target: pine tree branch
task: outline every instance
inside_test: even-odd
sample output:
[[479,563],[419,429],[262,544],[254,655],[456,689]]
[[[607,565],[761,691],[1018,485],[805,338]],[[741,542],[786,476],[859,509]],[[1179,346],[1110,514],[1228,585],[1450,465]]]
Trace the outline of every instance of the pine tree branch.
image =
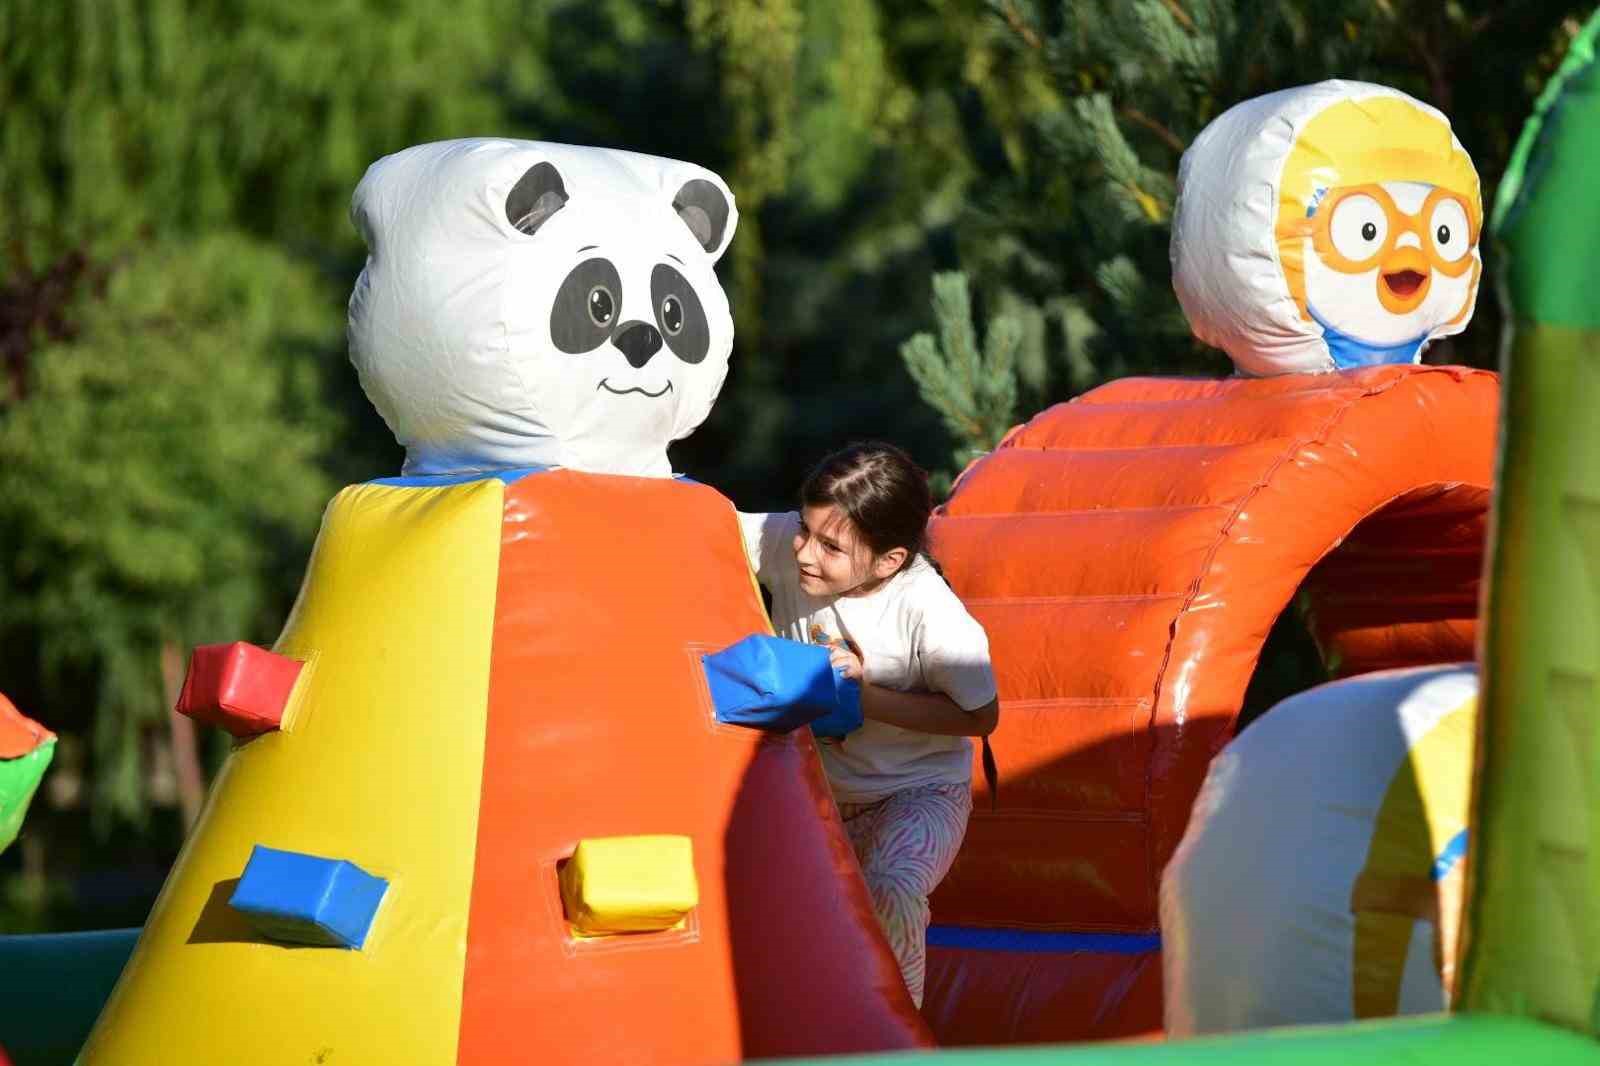
[[1178,0],[1163,0],[1163,4],[1184,27],[1191,32],[1195,30],[1195,22],[1180,5]]
[[1167,126],[1136,108],[1126,105],[1118,108],[1118,113],[1125,118],[1142,126],[1153,133],[1175,152],[1181,155],[1187,146]]
[[933,307],[939,335],[921,331],[901,346],[901,356],[924,401],[939,413],[957,443],[954,456],[958,469],[974,456],[992,448],[1014,419],[1017,392],[1016,357],[1024,335],[1023,323],[1013,315],[1001,314],[989,323],[980,348],[972,315],[972,302],[966,274],[946,271],[933,276]]
[[1036,30],[1028,24],[1014,3],[1007,2],[1001,5],[1001,11],[1008,25],[1023,41],[1028,46],[1036,51],[1042,50],[1043,42]]

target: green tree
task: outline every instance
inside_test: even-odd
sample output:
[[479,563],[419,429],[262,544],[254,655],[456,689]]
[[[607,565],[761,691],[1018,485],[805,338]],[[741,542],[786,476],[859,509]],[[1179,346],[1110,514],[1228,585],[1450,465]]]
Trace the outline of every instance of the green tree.
[[77,336],[35,351],[19,391],[0,421],[0,648],[29,651],[40,672],[31,696],[53,710],[52,725],[90,733],[97,813],[137,820],[144,814],[149,733],[188,726],[185,720],[165,721],[191,645],[237,639],[269,642],[286,606],[283,571],[299,564],[317,513],[334,487],[321,461],[338,428],[324,395],[325,355],[335,345],[338,323],[324,312],[329,295],[316,278],[274,248],[237,236],[216,236],[151,248],[110,276],[103,295],[86,296],[73,314]]
[[[170,733],[163,721],[189,645],[205,640],[270,639],[297,582],[320,508],[336,482],[394,468],[396,449],[361,396],[343,356],[343,304],[362,249],[346,215],[350,193],[371,160],[412,143],[473,132],[516,132],[507,112],[508,95],[541,93],[541,20],[530,0],[470,0],[442,7],[417,0],[147,0],[131,4],[72,4],[24,0],[0,6],[1,194],[0,356],[0,644],[4,686],[57,728],[91,735],[87,771],[99,826],[144,816],[152,748],[176,750],[186,813],[192,814],[198,785],[182,721]],[[509,28],[524,47],[506,47]]]
[[[350,193],[371,160],[418,141],[505,128],[504,87],[540,91],[538,6],[523,0],[467,0],[440,6],[421,0],[149,0],[136,3],[94,4],[20,0],[0,6],[0,98],[6,101],[6,120],[0,127],[0,198],[4,198],[6,245],[45,265],[72,249],[113,254],[155,232],[200,234],[234,227],[312,253],[354,252],[359,242],[346,216]],[[507,30],[515,30],[518,47],[507,47]]]
[[1015,356],[1024,332],[1017,317],[1002,315],[992,318],[980,347],[972,321],[971,299],[966,276],[956,271],[934,275],[934,314],[940,325],[940,336],[921,332],[902,345],[901,355],[925,400],[939,412],[952,436],[961,443],[953,457],[956,470],[993,447],[1013,424],[1016,416]]
[[[939,415],[919,402],[917,388],[896,353],[902,341],[925,326],[932,273],[954,264],[953,234],[990,173],[999,173],[1024,144],[1027,115],[1045,99],[1039,77],[992,32],[984,8],[967,0],[796,0],[799,17],[784,24],[794,34],[792,91],[766,93],[754,75],[719,69],[722,128],[767,130],[766,149],[782,160],[780,185],[766,187],[755,203],[736,182],[743,218],[735,255],[753,224],[759,227],[759,290],[751,294],[737,271],[731,279],[740,314],[734,366],[725,393],[706,426],[674,453],[689,470],[703,471],[747,507],[785,506],[808,464],[849,438],[890,436],[934,466],[947,460],[952,444]],[[713,141],[706,159],[737,157],[739,140],[730,133]],[[724,8],[763,8],[757,0],[731,0]]]

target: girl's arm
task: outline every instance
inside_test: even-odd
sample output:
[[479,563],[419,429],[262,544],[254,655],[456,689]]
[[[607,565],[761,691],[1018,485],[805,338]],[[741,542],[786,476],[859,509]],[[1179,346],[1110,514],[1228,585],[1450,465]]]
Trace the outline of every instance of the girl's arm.
[[907,692],[879,686],[865,680],[862,659],[853,649],[841,643],[830,644],[830,661],[847,678],[858,681],[861,688],[861,708],[863,717],[913,731],[946,736],[987,736],[997,727],[999,709],[997,698],[969,712],[943,693]]
[[861,709],[865,718],[914,731],[945,736],[986,736],[993,732],[998,722],[998,699],[971,711],[964,710],[949,697],[939,693],[903,692],[862,681],[861,688]]

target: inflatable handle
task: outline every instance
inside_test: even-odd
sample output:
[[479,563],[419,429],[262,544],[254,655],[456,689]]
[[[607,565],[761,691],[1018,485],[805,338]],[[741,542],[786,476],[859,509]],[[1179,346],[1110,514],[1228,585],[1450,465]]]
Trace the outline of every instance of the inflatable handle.
[[784,733],[810,723],[819,736],[842,736],[862,725],[859,685],[834,671],[826,646],[805,644],[764,634],[752,634],[720,651],[702,656],[702,662],[719,722]]

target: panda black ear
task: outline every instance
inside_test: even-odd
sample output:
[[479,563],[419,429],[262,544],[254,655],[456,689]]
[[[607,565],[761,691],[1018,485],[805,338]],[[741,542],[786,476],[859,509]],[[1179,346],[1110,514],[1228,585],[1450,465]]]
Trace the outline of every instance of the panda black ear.
[[701,179],[692,179],[684,184],[674,196],[673,207],[699,243],[709,252],[716,255],[724,243],[730,215],[730,204],[725,194],[714,183]]
[[507,217],[513,227],[526,234],[533,235],[540,226],[564,206],[568,199],[561,176],[555,167],[547,162],[540,162],[527,170],[507,195],[505,207]]

